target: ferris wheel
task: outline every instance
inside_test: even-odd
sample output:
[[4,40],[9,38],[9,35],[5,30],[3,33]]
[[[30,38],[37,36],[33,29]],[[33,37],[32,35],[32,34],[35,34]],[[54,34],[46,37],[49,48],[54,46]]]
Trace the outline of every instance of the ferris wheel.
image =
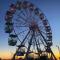
[[18,46],[18,50],[21,48],[19,47],[23,47],[21,46],[26,47],[26,57],[27,57],[29,52],[31,51],[39,53],[37,54],[40,55],[39,52],[45,51],[50,52],[51,52],[50,46],[51,48],[52,44],[52,33],[50,25],[46,17],[42,11],[33,4],[27,1],[17,1],[16,4],[11,4],[9,9],[6,13],[5,18],[5,22],[6,20],[5,24],[6,28],[5,26],[5,32],[9,34],[8,43],[10,46]]

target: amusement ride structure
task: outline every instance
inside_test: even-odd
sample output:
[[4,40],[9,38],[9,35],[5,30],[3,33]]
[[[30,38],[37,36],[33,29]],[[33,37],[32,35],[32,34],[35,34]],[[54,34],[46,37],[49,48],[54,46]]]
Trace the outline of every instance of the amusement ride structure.
[[[29,59],[29,54],[32,53],[36,53],[38,55],[38,59],[36,60],[44,60],[40,58],[43,56],[48,57],[49,55],[49,59],[47,58],[47,60],[51,59],[49,60],[57,60],[51,49],[52,43],[52,33],[50,25],[46,17],[42,11],[33,4],[28,1],[24,0],[25,1],[21,0],[20,2],[20,0],[15,3],[17,4],[11,4],[9,9],[6,13],[5,18],[6,23],[5,21],[5,32],[9,34],[8,43],[10,46],[17,46],[18,48],[13,56],[12,60],[16,60],[15,59],[16,54],[18,56],[20,56],[20,54],[27,54],[25,56],[25,60],[29,60],[28,57]],[[22,52],[22,48],[25,48],[25,51]]]

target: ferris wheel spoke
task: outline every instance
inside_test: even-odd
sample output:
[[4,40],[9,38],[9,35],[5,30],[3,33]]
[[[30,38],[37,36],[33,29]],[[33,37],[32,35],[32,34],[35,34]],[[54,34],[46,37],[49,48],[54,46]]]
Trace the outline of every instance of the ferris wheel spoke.
[[26,17],[28,17],[28,14],[27,9],[24,9],[24,11],[23,15]]
[[26,14],[26,18],[27,17],[29,16],[28,11],[27,9],[24,10]]
[[21,16],[18,17],[20,18],[27,23],[28,23],[28,20],[24,18]]
[[36,47],[38,52],[39,57],[40,55],[40,53],[39,53],[41,50],[38,46],[38,40],[37,42],[36,38],[34,34],[35,43],[36,41]]
[[30,27],[28,26],[13,26],[16,27]]
[[27,11],[25,14],[26,8],[25,10],[21,10],[23,11],[16,16],[19,16],[20,18],[20,14],[24,15],[22,16],[26,18],[28,17],[28,15],[26,16]]
[[27,15],[27,19],[29,23],[32,19],[31,20],[32,16],[32,12],[28,10],[27,11],[25,10]]
[[29,14],[27,9],[23,9],[25,10],[22,12],[24,16],[25,18],[26,16],[26,20],[28,18]]
[[29,41],[28,47],[26,55],[26,59],[28,57],[28,53],[30,50],[31,45],[34,34],[33,32]]
[[22,24],[20,23],[14,23],[14,27],[28,27],[30,26],[25,24],[27,23]]
[[15,24],[15,26],[20,27],[18,26],[25,27],[23,26],[29,27],[27,26],[28,24],[20,22],[18,24],[17,22],[13,24]]
[[[22,17],[20,13],[16,16],[18,16],[18,18],[20,18],[26,22],[28,21],[28,20]],[[28,17],[27,15],[26,17]],[[23,11],[22,10],[22,12],[23,12]]]
[[[22,23],[23,26],[22,27],[26,26],[27,28],[28,26],[27,27],[28,24],[27,23],[22,21],[23,20],[16,20],[18,19],[14,20],[17,21],[13,23],[18,25],[17,26],[19,25],[19,27]],[[18,21],[19,21],[19,22],[18,23]]]
[[21,32],[20,32],[16,35],[21,35],[19,34],[23,33],[28,30],[29,29],[25,30]]
[[17,22],[24,22],[22,20],[17,18],[18,19],[13,19]]
[[24,17],[25,15],[22,10],[18,12],[20,13],[16,15],[18,16],[23,13]]
[[21,27],[27,27],[28,29],[29,25],[26,25],[26,23],[22,24],[23,23],[14,23],[14,27],[20,28]]
[[31,22],[29,21],[33,19],[31,19],[32,13],[33,12],[28,12],[30,11],[26,9],[23,11],[25,11],[28,22]]
[[30,32],[30,29],[21,43],[21,46],[23,44]]
[[37,40],[39,44],[43,44],[45,47],[44,41],[43,41],[41,36],[40,33],[36,35],[35,35],[38,39]]
[[47,45],[48,45],[46,40],[42,33],[41,32],[40,30],[39,32],[40,34],[46,44]]
[[45,36],[46,34],[46,32],[44,26],[39,26],[39,28],[42,34],[43,33]]
[[41,34],[39,38],[40,40],[44,46],[45,48],[46,44],[44,42],[44,41],[41,36]]
[[[17,37],[18,41],[20,41],[21,43],[21,41],[18,36]],[[16,33],[14,28],[14,32],[17,36],[17,34]]]
[[42,30],[45,30],[43,25],[40,23],[39,24],[41,25],[37,26]]
[[[25,21],[21,19],[20,18],[19,16],[18,18],[14,18],[14,22],[18,23],[16,24],[21,23],[19,24],[25,23],[26,25],[26,21]],[[24,19],[23,16],[22,18]]]
[[35,21],[34,16],[33,18],[32,14],[31,12],[29,17],[31,18],[28,18],[32,20],[30,21]]
[[22,13],[24,16],[25,18],[26,14],[24,12],[24,10]]
[[45,36],[46,34],[46,32],[42,31],[40,32],[43,33]]

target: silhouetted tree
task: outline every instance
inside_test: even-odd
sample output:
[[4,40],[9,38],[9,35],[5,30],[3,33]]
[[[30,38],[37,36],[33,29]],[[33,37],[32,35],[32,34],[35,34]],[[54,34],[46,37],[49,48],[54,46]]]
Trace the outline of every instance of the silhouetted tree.
[[0,59],[1,60],[1,57]]

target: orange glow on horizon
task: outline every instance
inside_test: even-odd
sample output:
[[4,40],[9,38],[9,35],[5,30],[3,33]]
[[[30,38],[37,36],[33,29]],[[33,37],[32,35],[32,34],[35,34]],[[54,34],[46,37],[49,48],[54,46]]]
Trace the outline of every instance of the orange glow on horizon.
[[[0,58],[5,59],[11,59],[13,55],[14,54],[9,53],[11,52],[5,51],[0,51]],[[59,53],[57,49],[54,48],[52,49],[57,59],[59,58]]]
[[12,55],[11,57],[11,53],[2,51],[1,53],[0,51],[0,58],[5,59],[11,59]]

